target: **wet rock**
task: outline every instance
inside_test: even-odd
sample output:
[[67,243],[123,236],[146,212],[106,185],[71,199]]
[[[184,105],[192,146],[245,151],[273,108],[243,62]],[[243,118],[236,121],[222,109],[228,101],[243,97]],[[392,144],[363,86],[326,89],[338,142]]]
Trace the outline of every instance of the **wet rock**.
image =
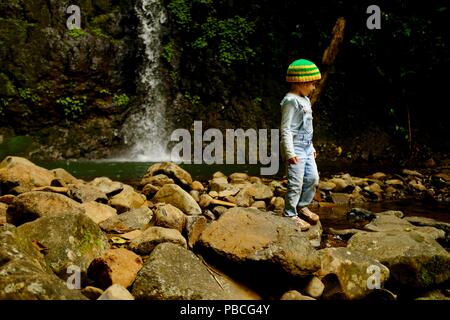
[[311,297],[302,295],[301,293],[296,290],[291,290],[285,293],[284,293],[280,299],[281,300],[296,300],[313,301],[317,299]]
[[261,210],[265,210],[266,208],[266,203],[263,201],[256,201],[252,203],[251,207],[253,207]]
[[320,181],[319,184],[318,188],[319,190],[330,191],[334,190],[336,188],[336,184],[332,182],[328,181]]
[[192,252],[178,245],[170,243],[164,243],[157,246],[152,252],[144,266],[139,273],[131,291],[137,299],[148,300],[236,300],[255,299],[255,295],[249,293],[238,286],[231,280],[223,276],[215,270],[209,267]]
[[401,219],[394,215],[384,214],[385,215],[378,214],[375,219],[368,224],[364,226],[365,230],[381,232],[382,231],[392,231],[407,232],[414,231],[424,235],[424,236],[428,236],[434,239],[441,239],[445,238],[445,232],[441,230],[431,227],[419,227],[415,226],[406,220],[405,219]]
[[195,200],[184,190],[176,184],[166,184],[156,193],[152,200],[155,202],[162,202],[170,204],[178,208],[184,213],[188,215],[197,215],[202,213],[201,209]]
[[145,180],[158,174],[164,174],[175,181],[176,184],[180,184],[186,188],[190,188],[190,186],[193,181],[191,175],[186,171],[179,166],[174,163],[170,162],[164,162],[160,163],[157,163],[149,167],[141,182],[141,184],[141,185],[145,185],[147,183],[142,183]]
[[416,226],[427,226],[436,228],[445,231],[447,234],[450,233],[450,223],[447,223],[435,220],[430,218],[415,216],[411,216],[409,217],[405,217],[404,220],[405,220],[412,224]]
[[223,197],[234,196],[241,190],[238,188],[230,188],[232,189],[227,189],[219,192],[218,195],[218,197]]
[[427,190],[426,186],[425,186],[419,181],[411,180],[408,184],[413,188],[418,191],[425,191]]
[[201,182],[197,181],[193,181],[191,185],[191,189],[199,192],[203,192],[205,189]]
[[400,284],[410,287],[424,288],[445,282],[450,278],[450,254],[433,239],[429,236],[425,236],[414,231],[407,232],[389,231],[383,231],[385,232],[359,233],[351,237],[348,243],[348,248],[357,251],[372,258],[377,260],[384,265],[388,267],[391,273],[391,278]]
[[228,179],[225,177],[220,177],[218,178],[213,178],[213,179],[209,181],[209,188],[212,192],[213,191],[219,192],[233,187],[228,183]]
[[303,291],[305,292],[305,294],[309,296],[317,299],[318,298],[322,295],[325,287],[321,280],[318,277],[314,276],[308,283],[305,287]]
[[376,215],[372,212],[368,210],[361,208],[356,207],[351,209],[346,213],[346,216],[347,220],[351,222],[370,221],[376,217]]
[[212,211],[216,217],[220,217],[223,213],[227,211],[229,208],[222,206],[218,205],[220,206],[215,206],[212,210]]
[[383,181],[384,179],[385,181],[386,175],[386,174],[382,172],[377,172],[373,174],[372,174],[370,178]]
[[197,203],[200,201],[200,196],[199,191],[193,190],[192,189],[189,193],[192,197]]
[[146,255],[150,254],[155,247],[160,243],[169,242],[177,244],[183,247],[187,248],[187,244],[186,240],[178,230],[159,227],[149,227],[138,237],[132,240],[129,245],[129,248],[135,252],[141,255]]
[[81,207],[85,209],[85,214],[96,223],[98,224],[108,219],[113,217],[117,217],[117,210],[111,207],[104,204],[99,203],[95,201],[89,201],[91,202],[86,202],[81,204]]
[[[321,259],[321,268],[316,274],[322,278],[330,274],[334,274],[339,282],[339,293],[346,299],[353,300],[362,298],[369,294],[374,287],[371,287],[373,281],[370,277],[375,270],[379,276],[376,280],[381,287],[389,277],[389,269],[375,260],[361,253],[351,249],[342,247],[340,248],[327,248],[318,251]],[[333,285],[333,295],[337,294],[337,289]],[[330,291],[329,287],[326,291]]]
[[270,265],[276,269],[282,270],[292,276],[303,276],[315,271],[319,268],[319,260],[316,252],[305,235],[298,229],[293,221],[254,209],[232,208],[223,214],[218,220],[211,223],[202,233],[198,245],[207,251],[215,253],[233,263],[241,265],[247,264],[251,267],[259,269],[257,265]]
[[350,178],[350,181],[342,178],[333,178],[328,181],[334,184],[335,186],[336,187],[332,190],[335,192],[341,192],[348,193],[352,192],[355,186],[354,185]]
[[332,200],[334,204],[341,205],[347,204],[349,203],[351,199],[351,195],[346,193],[336,193],[334,191],[331,195]]
[[208,220],[203,216],[188,216],[187,219],[186,227],[185,228],[185,232],[187,236],[187,243],[190,249],[194,248],[195,245],[199,239],[202,232],[204,231],[208,224]]
[[30,191],[22,194],[16,197],[13,203],[10,207],[7,214],[7,218],[9,222],[15,225],[19,225],[43,217],[57,216],[63,214],[84,214],[85,210],[79,203],[66,196],[57,193],[38,191]]
[[142,230],[149,226],[151,222],[153,215],[153,211],[147,207],[143,207],[141,208],[132,210],[110,218],[100,223],[99,225],[104,231],[112,233],[124,233],[129,232],[135,230]]
[[235,184],[245,183],[249,178],[248,174],[244,173],[234,173],[229,176],[230,182],[230,183]]
[[402,186],[404,185],[403,181],[402,181],[398,179],[388,179],[390,180],[386,180],[385,183],[386,185],[395,186],[397,187]]
[[170,204],[162,204],[164,205],[159,205],[155,211],[155,225],[157,226],[174,229],[178,230],[181,234],[185,226],[186,222],[186,216],[182,211]]
[[69,196],[73,199],[81,203],[93,201],[96,201],[104,204],[108,203],[108,198],[105,193],[104,193],[95,187],[87,184],[68,184],[69,192]]
[[104,193],[109,197],[111,197],[119,193],[123,190],[124,186],[125,185],[120,182],[114,181],[106,177],[99,177],[89,182],[89,185],[94,187]]
[[8,156],[0,163],[0,194],[5,194],[9,193],[18,194],[31,191],[34,187],[50,186],[54,176],[52,172],[46,169],[37,166],[25,158]]
[[81,290],[81,293],[90,300],[96,300],[105,292],[102,289],[91,286],[87,286]]
[[407,169],[403,169],[402,172],[402,174],[410,176],[419,177],[423,177],[423,175],[417,171]]
[[141,186],[144,186],[148,184],[152,185],[158,188],[158,189],[162,187],[163,185],[168,184],[173,184],[176,182],[175,181],[164,174],[157,174],[157,175],[146,177],[143,178],[140,183]]
[[122,286],[118,284],[114,284],[104,291],[104,293],[97,299],[100,300],[134,300],[133,296],[127,289]]
[[93,259],[99,256],[109,248],[108,240],[97,225],[84,214],[61,214],[63,215],[43,217],[35,221],[24,224],[17,228],[17,235],[26,241],[38,241],[42,246],[46,248],[44,257],[46,262],[57,275],[64,279],[68,278],[67,271],[68,267],[74,265],[80,268],[81,272],[85,273],[89,265]]
[[84,182],[80,179],[78,179],[64,169],[60,168],[56,168],[58,169],[49,170],[53,173],[55,179],[63,182],[64,185],[73,184],[78,184]]
[[117,211],[119,214],[130,210],[140,208],[145,204],[146,198],[144,195],[138,193],[130,186],[124,184],[123,190],[119,193],[113,196],[109,201],[109,205],[117,209]]
[[146,196],[146,198],[150,199],[151,198],[158,192],[160,188],[155,186],[151,184],[147,184],[143,187],[142,192],[142,194]]
[[138,272],[142,268],[143,264],[142,258],[131,251],[121,248],[111,249],[107,251],[101,256],[94,259],[91,263],[88,269],[88,277],[93,280],[95,284],[100,288],[105,289],[114,284],[119,284],[125,288],[129,287],[134,281]]
[[314,248],[320,247],[323,230],[322,225],[320,221],[319,221],[315,224],[311,225],[311,227],[306,231],[301,232],[306,236],[311,244]]
[[7,204],[3,203],[0,202],[0,219],[4,218],[6,223],[6,218],[8,206]]
[[270,202],[270,204],[269,208],[273,211],[278,214],[282,214],[282,213],[284,210],[285,206],[285,202],[284,198],[280,197],[273,197]]

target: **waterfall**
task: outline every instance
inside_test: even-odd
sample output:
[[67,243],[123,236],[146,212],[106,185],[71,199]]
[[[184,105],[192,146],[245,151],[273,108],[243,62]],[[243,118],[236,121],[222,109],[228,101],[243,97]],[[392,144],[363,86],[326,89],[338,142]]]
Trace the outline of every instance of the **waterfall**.
[[133,111],[125,122],[122,131],[125,143],[128,148],[127,154],[123,160],[134,161],[148,161],[153,162],[170,160],[170,153],[167,149],[167,143],[169,140],[169,124],[166,118],[166,100],[163,90],[164,82],[160,64],[160,58],[162,51],[162,25],[167,21],[167,13],[163,4],[163,0],[139,0],[135,7],[136,12],[140,22],[139,38],[142,42],[145,49],[144,63],[139,73],[139,89],[142,93],[143,97],[142,104]]

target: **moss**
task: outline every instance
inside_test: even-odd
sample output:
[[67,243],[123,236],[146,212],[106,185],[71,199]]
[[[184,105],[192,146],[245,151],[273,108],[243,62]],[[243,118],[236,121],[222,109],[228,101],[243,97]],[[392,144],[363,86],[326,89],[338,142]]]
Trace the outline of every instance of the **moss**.
[[129,101],[129,97],[125,94],[115,94],[113,97],[113,101],[116,105],[120,106],[124,106],[128,105]]
[[82,29],[74,28],[76,29],[69,30],[68,33],[72,38],[78,39],[86,35],[87,33]]
[[17,95],[17,91],[15,86],[14,85],[6,75],[2,73],[0,73],[0,95],[9,96],[15,96]]

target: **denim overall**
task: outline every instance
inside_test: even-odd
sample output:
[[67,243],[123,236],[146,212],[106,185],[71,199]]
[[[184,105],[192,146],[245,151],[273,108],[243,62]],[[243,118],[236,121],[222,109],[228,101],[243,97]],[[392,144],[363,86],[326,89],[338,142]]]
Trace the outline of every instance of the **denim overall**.
[[300,161],[296,164],[287,163],[287,176],[288,180],[287,193],[285,199],[285,207],[284,216],[292,217],[297,215],[297,208],[307,207],[313,200],[319,181],[319,176],[314,156],[315,150],[312,143],[313,133],[313,123],[312,110],[310,100],[306,97],[301,97],[292,93],[288,93],[281,102],[281,110],[282,114],[281,125],[281,147],[286,161],[296,155]]

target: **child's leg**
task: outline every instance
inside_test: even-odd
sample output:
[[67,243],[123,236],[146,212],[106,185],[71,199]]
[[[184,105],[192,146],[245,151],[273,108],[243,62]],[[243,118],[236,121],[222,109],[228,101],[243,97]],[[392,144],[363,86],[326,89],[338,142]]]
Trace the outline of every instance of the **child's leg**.
[[304,174],[303,183],[303,187],[302,192],[297,205],[300,208],[308,206],[312,201],[315,195],[317,187],[319,183],[319,176],[317,166],[313,154],[310,154],[305,160]]
[[299,163],[295,164],[288,164],[287,173],[288,182],[287,189],[287,193],[285,199],[285,205],[284,216],[289,217],[297,216],[297,212],[296,207],[299,201],[301,196],[304,178],[305,168],[305,162],[302,158]]

